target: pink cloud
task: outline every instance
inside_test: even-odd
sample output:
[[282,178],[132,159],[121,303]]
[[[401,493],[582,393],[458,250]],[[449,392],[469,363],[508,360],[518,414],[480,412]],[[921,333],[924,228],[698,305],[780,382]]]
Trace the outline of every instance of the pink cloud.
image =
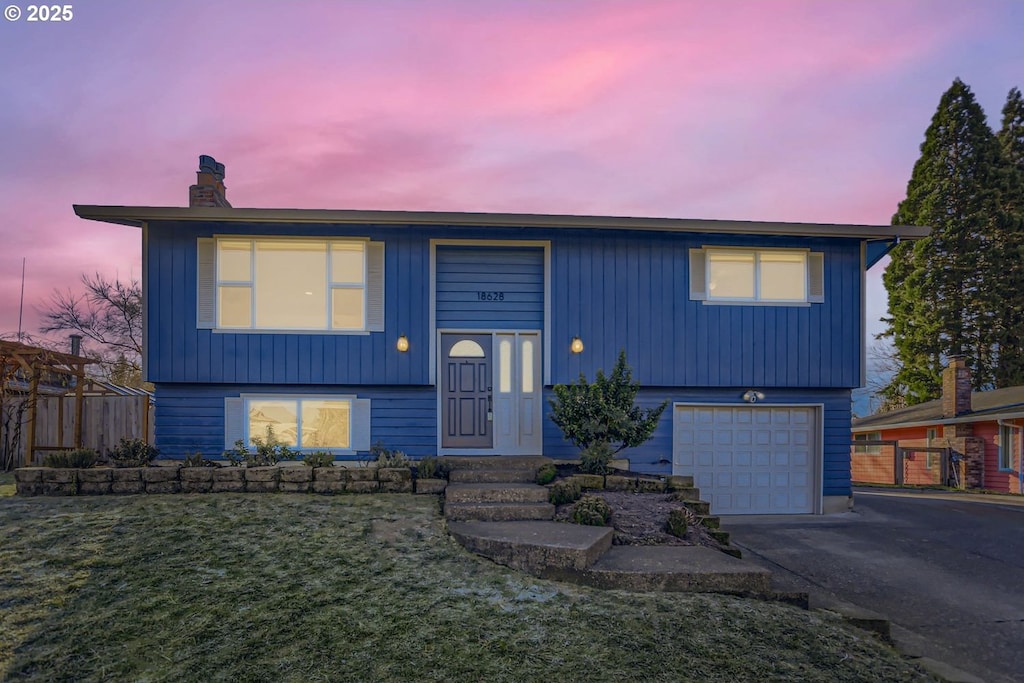
[[[80,272],[138,272],[139,231],[81,221],[71,214],[71,203],[184,205],[197,154],[210,153],[226,163],[229,197],[236,206],[518,211],[886,223],[902,195],[923,131],[941,93],[962,66],[952,54],[973,44],[1003,44],[1001,65],[1020,64],[1020,42],[1002,6],[927,2],[861,3],[783,2],[564,2],[412,3],[360,3],[188,3],[154,6],[132,3],[91,8],[72,32],[31,35],[9,44],[39,59],[11,61],[12,78],[0,86],[5,153],[0,165],[0,332],[14,329],[21,256],[29,257],[28,290],[37,301],[55,287],[75,287]],[[1020,83],[999,83],[997,95]]]

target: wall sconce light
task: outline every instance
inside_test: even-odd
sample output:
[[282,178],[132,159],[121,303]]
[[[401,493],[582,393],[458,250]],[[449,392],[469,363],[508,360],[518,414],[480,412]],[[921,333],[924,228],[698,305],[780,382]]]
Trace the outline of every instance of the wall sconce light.
[[570,347],[571,352],[575,354],[579,354],[584,350],[584,346],[582,341],[579,336],[575,336],[572,340]]
[[396,347],[398,351],[404,353],[408,351],[409,347],[409,342],[408,338],[404,335],[400,335],[397,340]]
[[742,395],[742,399],[747,402],[751,403],[755,403],[759,401],[764,400],[765,394],[760,391],[754,390],[748,390]]

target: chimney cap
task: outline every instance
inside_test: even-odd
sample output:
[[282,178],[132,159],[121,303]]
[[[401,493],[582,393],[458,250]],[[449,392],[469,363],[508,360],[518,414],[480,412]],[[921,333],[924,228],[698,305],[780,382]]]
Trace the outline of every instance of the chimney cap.
[[225,164],[217,162],[215,158],[209,155],[199,155],[199,172],[204,173],[208,173],[212,175],[218,180],[223,180],[225,175]]

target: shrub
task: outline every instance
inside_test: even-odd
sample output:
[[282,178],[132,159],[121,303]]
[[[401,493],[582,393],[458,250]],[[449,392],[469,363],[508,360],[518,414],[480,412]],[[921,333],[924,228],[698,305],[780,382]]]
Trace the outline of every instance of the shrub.
[[423,479],[428,478],[432,478],[447,479],[450,468],[446,463],[434,456],[428,456],[421,459],[417,466],[417,478]]
[[579,499],[574,506],[572,512],[572,518],[575,523],[584,525],[597,526],[605,526],[611,517],[611,509],[606,501],[601,497],[588,495]]
[[552,504],[556,505],[560,505],[574,502],[578,500],[582,494],[579,483],[570,479],[555,482],[549,489],[549,499]]
[[89,468],[96,464],[100,454],[94,449],[86,448],[51,452],[43,456],[43,467],[56,468]]
[[108,454],[111,461],[116,467],[147,467],[160,451],[141,438],[132,439],[122,438],[119,442]]
[[370,454],[371,458],[370,466],[378,468],[392,468],[409,467],[411,463],[405,453],[399,450],[391,450],[386,448],[381,441],[378,441],[371,446]]
[[610,464],[613,457],[613,452],[611,446],[606,442],[596,442],[585,448],[581,453],[581,463],[580,468],[582,472],[592,474],[597,474],[601,475],[608,474],[611,470]]
[[550,418],[561,430],[565,438],[584,451],[596,443],[605,443],[614,454],[626,448],[639,446],[650,439],[669,400],[655,408],[644,410],[634,404],[640,384],[634,381],[623,349],[610,376],[606,376],[600,369],[593,384],[589,383],[582,373],[576,382],[566,385],[559,384],[553,387],[555,398],[548,401],[552,411]]
[[197,451],[187,455],[182,464],[182,467],[215,467],[218,465],[215,462],[204,458],[201,452]]
[[274,433],[272,426],[267,426],[265,438],[253,437],[250,440],[256,451],[250,451],[241,439],[236,440],[234,448],[224,453],[233,466],[239,466],[244,465],[248,467],[271,466],[282,460],[296,460],[300,454],[279,441]]
[[672,535],[681,538],[685,537],[692,520],[693,513],[685,508],[678,508],[670,511],[665,529]]
[[333,466],[334,460],[334,455],[328,451],[315,451],[305,455],[303,458],[303,462],[308,466],[313,467],[328,467]]
[[536,483],[540,485],[547,485],[555,479],[557,475],[557,467],[552,463],[546,463],[539,468],[536,474]]

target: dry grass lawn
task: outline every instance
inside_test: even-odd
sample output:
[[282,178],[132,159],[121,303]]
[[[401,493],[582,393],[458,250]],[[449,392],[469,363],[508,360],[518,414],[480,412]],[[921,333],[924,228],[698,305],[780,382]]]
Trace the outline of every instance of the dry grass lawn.
[[343,496],[221,494],[76,498],[0,498],[0,679],[11,681],[705,681],[927,681],[893,650],[829,617],[779,605],[725,597],[605,592],[533,579],[467,554],[445,534],[435,497],[403,495]]

